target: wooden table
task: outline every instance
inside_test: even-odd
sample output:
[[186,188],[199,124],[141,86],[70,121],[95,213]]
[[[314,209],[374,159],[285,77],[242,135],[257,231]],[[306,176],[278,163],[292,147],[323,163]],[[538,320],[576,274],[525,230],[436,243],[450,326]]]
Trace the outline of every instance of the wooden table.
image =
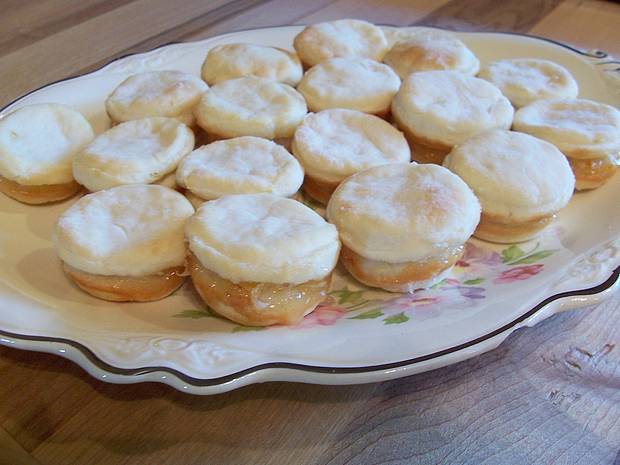
[[[493,352],[453,366],[404,379],[372,385],[333,387],[278,383],[251,386],[226,394],[209,397],[193,397],[159,384],[110,385],[92,379],[73,363],[55,356],[17,351],[0,347],[0,464],[316,464],[436,463],[455,464],[605,464],[620,463],[620,295],[597,307],[558,315],[534,328],[519,331]],[[184,0],[3,0],[0,21],[0,102],[1,106],[28,90],[54,80],[91,70],[115,57],[174,41],[193,40],[243,28],[305,23],[351,16],[396,25],[425,24],[460,30],[504,30],[526,32],[571,43],[582,48],[600,48],[620,57],[620,4],[611,2],[542,0],[321,0],[298,2],[290,0]]]

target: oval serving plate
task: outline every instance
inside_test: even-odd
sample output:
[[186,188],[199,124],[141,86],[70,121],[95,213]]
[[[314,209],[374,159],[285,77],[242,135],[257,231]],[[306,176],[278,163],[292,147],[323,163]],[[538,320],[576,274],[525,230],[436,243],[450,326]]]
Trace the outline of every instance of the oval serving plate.
[[[189,283],[169,298],[154,303],[115,304],[94,299],[75,288],[62,273],[50,241],[51,230],[58,215],[76,200],[43,207],[24,206],[3,196],[0,200],[0,263],[0,344],[21,349],[49,352],[69,358],[97,378],[116,383],[157,381],[194,394],[215,394],[256,382],[285,381],[331,384],[354,384],[392,379],[448,365],[493,349],[517,328],[533,325],[561,310],[595,304],[620,287],[620,179],[618,175],[599,190],[576,194],[557,222],[536,241],[502,248],[472,239],[451,276],[432,288],[409,295],[384,293],[360,286],[339,269],[329,300],[296,326],[259,329],[242,327],[209,314]],[[237,32],[198,42],[168,45],[150,52],[122,58],[90,74],[51,84],[28,94],[2,110],[3,114],[22,105],[40,102],[57,102],[71,105],[86,115],[99,133],[110,125],[102,103],[114,87],[130,74],[146,70],[177,69],[197,74],[210,47],[223,43],[247,42],[291,48],[292,40],[302,27],[293,26]],[[542,57],[565,65],[578,80],[582,97],[619,105],[616,65],[602,52],[585,53],[562,44],[527,36],[492,33],[458,33],[483,62],[503,57]]]

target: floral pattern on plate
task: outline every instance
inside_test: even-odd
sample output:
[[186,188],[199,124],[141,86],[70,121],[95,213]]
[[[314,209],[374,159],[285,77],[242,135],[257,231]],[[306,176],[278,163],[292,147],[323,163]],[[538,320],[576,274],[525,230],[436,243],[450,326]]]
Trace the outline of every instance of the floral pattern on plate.
[[[549,249],[541,250],[539,242],[525,251],[520,245],[511,245],[499,251],[494,250],[491,246],[480,246],[468,241],[461,259],[456,264],[449,276],[428,289],[419,290],[410,294],[398,294],[385,292],[369,288],[357,283],[338,286],[330,292],[328,298],[298,324],[289,328],[296,329],[335,325],[344,319],[353,321],[374,320],[380,321],[385,325],[402,324],[412,321],[433,318],[443,311],[463,309],[474,306],[476,300],[485,299],[489,287],[506,285],[529,279],[543,271],[545,264],[540,262],[551,256],[557,250]],[[211,309],[206,308],[184,310],[173,315],[177,318],[209,318],[217,316]],[[261,331],[270,328],[258,327],[233,326],[230,332]]]

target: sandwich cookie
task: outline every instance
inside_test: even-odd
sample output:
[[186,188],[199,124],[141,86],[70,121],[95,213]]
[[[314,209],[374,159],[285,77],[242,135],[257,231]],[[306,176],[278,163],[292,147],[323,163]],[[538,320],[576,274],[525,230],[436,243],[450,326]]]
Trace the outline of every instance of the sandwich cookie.
[[553,144],[566,155],[576,178],[576,188],[580,190],[591,189],[601,186],[616,172],[620,161],[620,111],[609,105],[585,99],[549,99],[534,102],[518,110],[515,115],[514,130],[528,133]]
[[411,154],[407,142],[402,133],[381,118],[356,111],[340,109],[331,109],[308,115],[295,133],[292,146],[293,152],[304,168],[306,175],[303,186],[306,193],[319,202],[326,204],[335,188],[347,177],[358,172],[374,166],[393,163],[409,164]]
[[296,54],[279,48],[244,43],[218,45],[209,51],[201,69],[201,77],[210,85],[214,85],[226,80],[249,76],[259,77],[278,81],[295,87],[302,78],[303,71],[301,63]]
[[290,197],[298,191],[303,181],[304,173],[298,161],[283,147],[269,140],[250,136],[245,136],[214,142],[195,150],[182,161],[177,170],[177,183],[192,194],[189,198],[193,205],[201,204],[206,200],[212,200],[226,195],[239,194],[269,193],[284,197]]
[[578,94],[578,84],[568,70],[558,64],[548,60],[528,58],[519,58],[517,59],[506,59],[494,61],[487,64],[480,70],[479,77],[488,81],[497,86],[516,108],[522,107],[536,100],[554,98],[576,98]]
[[413,152],[413,159],[419,162],[441,164],[445,156],[454,146],[461,143],[476,133],[496,128],[505,129],[510,128],[514,112],[513,107],[497,88],[488,82],[465,74],[453,71],[425,71],[411,74],[403,82],[392,103],[391,109],[394,122],[405,134]]
[[198,125],[207,132],[211,141],[242,136],[254,136],[269,139],[290,138],[308,111],[303,96],[290,86],[264,78],[252,77],[243,77],[222,82],[211,87],[203,96],[195,110]]
[[366,21],[351,19],[343,19],[334,21],[318,23],[308,26],[294,38],[293,45],[304,66],[310,67],[334,57],[353,58],[368,58],[381,62],[388,49],[387,41],[383,32],[380,28]]
[[343,246],[341,256],[342,263],[357,280],[369,286],[382,288],[392,292],[412,292],[417,289],[430,287],[444,277],[461,256],[465,243],[473,233],[480,219],[480,204],[470,188],[457,176],[445,168],[435,165],[393,164],[368,169],[352,176],[342,182],[333,194],[327,206],[327,218],[338,230]]
[[100,135],[75,156],[73,163],[73,173],[77,181],[92,192],[125,184],[148,184],[161,180],[168,174],[174,171],[182,158],[191,152],[194,146],[194,135],[188,127],[174,118],[154,117],[121,123]]
[[456,38],[456,34],[445,30],[422,26],[401,27],[387,26],[381,26],[382,31],[383,31],[388,43],[388,50],[392,48],[397,43],[411,39],[415,39],[424,37],[433,38],[439,40],[443,38]]
[[165,297],[180,287],[185,278],[186,245],[183,232],[186,220],[194,213],[193,207],[180,193],[162,186],[134,184],[116,187],[84,196],[60,216],[53,234],[54,247],[63,263],[63,268],[68,277],[83,290],[98,298],[113,301],[154,301]]
[[305,98],[310,111],[315,112],[332,108],[342,108],[360,111],[383,117],[388,115],[392,99],[400,87],[400,79],[390,67],[373,60],[365,59],[334,58],[314,66],[306,72],[297,89]]
[[208,86],[198,77],[179,71],[168,70],[170,71],[155,71],[145,72],[133,75],[124,80],[111,94],[105,102],[106,110],[113,124],[142,118],[159,116],[175,118],[191,127],[195,124],[193,109]]
[[413,72],[436,70],[449,70],[461,72],[473,76],[477,74],[480,68],[480,62],[470,49],[461,41],[452,35],[442,34],[421,34],[398,42],[388,51],[383,61],[388,65],[403,79]]
[[72,168],[73,157],[94,138],[94,133],[89,122],[82,114],[64,105],[50,103],[25,106],[10,113],[0,119],[0,191],[21,202],[31,204],[40,204],[57,201],[70,197],[79,191],[82,187],[73,179]]
[[479,199],[482,209],[481,220],[474,234],[478,238],[494,242],[507,243],[526,241],[534,237],[553,221],[559,211],[569,203],[575,186],[575,179],[566,158],[554,145],[526,134],[503,130],[495,130],[477,134],[453,149],[444,161],[444,165],[467,183]]
[[255,326],[296,323],[325,299],[329,290],[332,272],[337,262],[340,245],[336,228],[312,210],[297,201],[269,194],[251,194],[226,196],[203,204],[187,223],[186,234],[190,250],[190,272],[195,287],[205,302],[219,314],[240,324]]

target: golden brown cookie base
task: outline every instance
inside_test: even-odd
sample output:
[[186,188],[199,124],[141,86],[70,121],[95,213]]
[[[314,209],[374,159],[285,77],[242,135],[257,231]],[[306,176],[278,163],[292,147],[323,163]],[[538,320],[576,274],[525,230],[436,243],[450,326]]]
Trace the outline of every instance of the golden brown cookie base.
[[567,157],[576,179],[576,190],[582,190],[593,189],[601,186],[616,173],[618,167],[607,158],[585,159],[579,159]]
[[483,212],[478,226],[474,233],[474,237],[487,241],[499,243],[509,243],[522,242],[531,239],[537,235],[551,223],[555,218],[555,214],[548,215],[521,222],[508,222],[505,218],[494,215],[490,215]]
[[333,183],[317,180],[309,176],[305,176],[303,184],[303,188],[306,194],[315,200],[325,205],[328,203],[331,196],[340,183]]
[[267,326],[277,324],[294,324],[298,322],[307,314],[313,311],[319,304],[325,300],[331,284],[331,274],[320,280],[309,281],[298,285],[248,282],[234,283],[205,268],[194,255],[190,254],[188,261],[192,280],[196,289],[207,305],[220,315],[237,323],[250,326]]
[[446,156],[451,151],[452,147],[444,144],[416,136],[403,124],[399,120],[393,113],[392,118],[397,127],[402,131],[410,147],[412,154],[412,160],[421,163],[432,163],[441,165]]
[[70,197],[74,195],[82,189],[81,185],[74,181],[67,183],[59,184],[37,185],[23,185],[0,176],[0,192],[10,197],[23,203],[36,205],[37,204],[43,204],[62,200]]
[[100,299],[117,302],[146,302],[159,300],[171,294],[183,284],[185,278],[182,274],[186,268],[182,267],[175,267],[164,270],[160,273],[142,277],[124,276],[105,276],[81,271],[63,262],[63,269],[76,285],[86,292]]
[[394,273],[372,273],[365,264],[369,262],[382,263],[365,258],[343,245],[341,250],[340,259],[344,266],[355,279],[368,286],[381,288],[393,292],[411,292],[419,287],[415,286],[425,287],[424,284],[453,266],[463,254],[463,246],[458,247],[448,250],[441,256],[434,257],[421,261],[414,261],[390,265],[395,266]]

